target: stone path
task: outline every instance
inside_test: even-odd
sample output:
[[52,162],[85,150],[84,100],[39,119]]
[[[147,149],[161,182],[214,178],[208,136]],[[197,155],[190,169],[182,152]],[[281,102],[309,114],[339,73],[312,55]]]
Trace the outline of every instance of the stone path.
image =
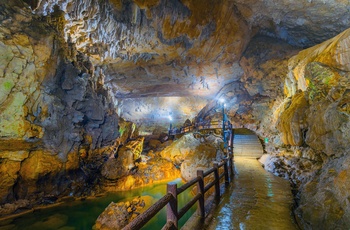
[[247,156],[252,157],[259,158],[262,156],[263,152],[263,148],[258,138],[255,134],[255,133],[249,130],[245,129],[235,129],[234,132],[234,155],[237,156]]
[[211,219],[206,221],[207,224],[200,229],[214,229],[231,230],[229,229],[264,230],[268,229],[275,230],[280,230],[299,229],[295,224],[291,212],[291,208],[293,203],[293,199],[290,187],[289,182],[270,173],[264,170],[259,162],[254,158],[235,156],[235,169],[236,173],[234,181],[224,195],[218,206],[211,215]]

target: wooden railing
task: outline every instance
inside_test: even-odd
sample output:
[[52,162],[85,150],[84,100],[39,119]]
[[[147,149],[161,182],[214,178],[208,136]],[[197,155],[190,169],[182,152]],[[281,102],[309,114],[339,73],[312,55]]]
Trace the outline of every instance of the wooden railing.
[[[195,203],[198,202],[198,206],[197,211],[200,217],[204,219],[205,217],[205,210],[204,206],[205,200],[205,193],[214,186],[215,190],[215,197],[218,201],[220,198],[220,179],[225,178],[225,186],[229,184],[231,173],[231,182],[233,179],[233,162],[232,155],[229,158],[225,158],[221,163],[214,163],[212,168],[204,172],[201,170],[197,170],[197,177],[177,189],[177,183],[167,183],[167,194],[164,196],[143,213],[138,216],[131,222],[122,229],[127,230],[137,230],[144,226],[149,221],[163,208],[167,206],[167,221],[162,229],[178,229],[178,222]],[[178,211],[178,201],[177,196],[197,183],[197,194],[183,207]],[[214,174],[214,180],[205,185],[204,178],[205,178],[212,174]],[[223,167],[224,168],[223,172],[219,175],[219,169]]]
[[[173,128],[169,130],[168,134],[171,135],[176,135],[189,132],[196,130],[215,129],[222,129],[223,125],[223,124],[222,120],[218,120],[214,121],[206,121],[195,123],[191,125],[184,126],[180,128]],[[232,125],[229,120],[224,122],[225,128],[226,129],[232,129]]]

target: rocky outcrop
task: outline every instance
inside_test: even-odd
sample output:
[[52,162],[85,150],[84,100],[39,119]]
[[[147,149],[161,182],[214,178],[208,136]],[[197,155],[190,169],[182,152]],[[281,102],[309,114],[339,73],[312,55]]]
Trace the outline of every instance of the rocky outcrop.
[[336,228],[344,229],[348,229],[350,226],[349,220],[350,216],[349,207],[349,197],[350,185],[349,181],[350,171],[349,164],[350,166],[350,152],[349,152],[341,158],[331,159],[325,163],[322,169],[312,179],[302,186],[298,208],[296,209],[296,213],[302,226],[306,229],[338,229]]
[[143,142],[144,138],[143,137],[127,142],[126,145],[119,149],[117,153],[112,157],[106,161],[102,168],[101,172],[104,177],[111,180],[115,180],[129,175],[130,171],[135,167],[135,162],[140,159],[143,147]]
[[137,216],[144,211],[151,205],[155,202],[153,198],[149,196],[143,196],[141,197],[136,197],[130,201],[116,203],[112,202],[107,206],[105,210],[101,213],[97,219],[93,229],[100,230],[117,230],[122,229]]
[[[293,96],[287,99],[287,102],[279,117],[280,124],[279,129],[284,137],[282,141],[288,146],[293,146],[290,151],[294,154],[293,161],[305,163],[310,160],[313,165],[319,166],[310,177],[309,172],[310,167],[301,168],[298,177],[294,182],[299,186],[297,215],[301,224],[305,229],[318,228],[332,229],[337,228],[348,228],[349,204],[344,200],[348,195],[348,189],[346,179],[349,168],[347,162],[349,157],[350,141],[350,120],[349,105],[350,97],[348,92],[350,88],[348,70],[349,51],[348,46],[350,31],[347,30],[332,39],[301,52],[290,60],[289,65],[290,71],[286,80],[286,93]],[[282,167],[286,172],[293,163],[288,163],[286,167]]]
[[213,162],[220,162],[224,155],[222,151],[222,138],[214,135],[206,135],[195,137],[193,133],[188,133],[190,134],[186,134],[179,139],[174,142],[159,153],[162,157],[173,162],[173,164],[178,166],[181,170],[181,176],[185,181],[189,181],[194,178],[197,174],[197,170],[203,170],[205,171],[213,167]]
[[144,137],[140,137],[138,138],[129,140],[111,157],[103,164],[101,173],[102,177],[102,188],[106,191],[123,191],[143,187],[155,183],[176,179],[180,177],[180,172],[171,161],[161,158],[158,155],[152,154],[152,150],[146,155],[143,150],[144,142]]
[[32,203],[45,203],[47,199],[51,201],[60,196],[89,194],[98,180],[98,177],[91,177],[92,172],[99,171],[104,158],[101,154],[112,144],[118,136],[118,119],[112,99],[101,83],[104,76],[102,70],[93,66],[88,57],[79,52],[62,38],[61,27],[63,18],[59,11],[55,11],[52,15],[43,18],[36,16],[19,0],[0,4],[0,88],[0,143],[0,185],[0,204],[7,202],[12,202],[18,199],[30,199]]

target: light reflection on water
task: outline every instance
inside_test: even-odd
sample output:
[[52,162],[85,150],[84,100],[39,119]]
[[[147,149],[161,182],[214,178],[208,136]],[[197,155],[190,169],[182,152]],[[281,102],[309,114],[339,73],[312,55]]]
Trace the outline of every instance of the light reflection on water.
[[[13,230],[20,230],[24,229],[29,230],[49,230],[53,229],[68,230],[82,230],[91,229],[94,224],[96,219],[111,202],[118,202],[127,200],[137,196],[152,196],[156,201],[166,194],[166,183],[164,183],[133,190],[113,193],[108,194],[107,196],[98,198],[81,201],[75,201],[63,204],[59,206],[49,208],[35,211],[34,213],[26,214],[16,218],[0,223],[0,230],[4,229]],[[164,207],[163,210],[159,213],[142,229],[147,230],[161,229],[166,221],[166,211]],[[179,204],[179,209],[193,197],[189,189],[178,196]],[[179,225],[182,226],[193,213],[196,210],[194,206],[185,216],[181,218]],[[177,182],[178,187],[183,184],[180,178],[172,182]]]

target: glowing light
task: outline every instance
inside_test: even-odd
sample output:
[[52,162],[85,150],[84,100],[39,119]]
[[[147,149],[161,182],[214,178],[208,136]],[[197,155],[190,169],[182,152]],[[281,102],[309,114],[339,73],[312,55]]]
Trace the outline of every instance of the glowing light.
[[220,98],[219,101],[219,102],[224,103],[225,101],[225,99],[224,98]]
[[171,122],[173,120],[172,117],[172,116],[169,115],[168,117]]

